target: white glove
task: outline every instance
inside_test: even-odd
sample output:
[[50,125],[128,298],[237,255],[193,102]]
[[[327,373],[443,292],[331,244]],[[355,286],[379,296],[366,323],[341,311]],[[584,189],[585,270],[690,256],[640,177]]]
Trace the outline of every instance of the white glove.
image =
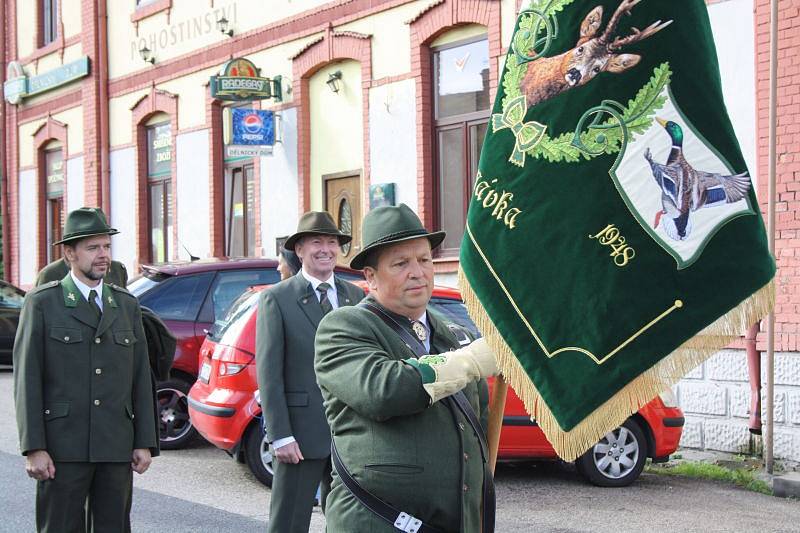
[[451,395],[463,389],[468,383],[497,374],[498,370],[494,354],[488,346],[485,339],[481,338],[462,348],[441,354],[435,355],[425,355],[416,360],[411,359],[406,361],[417,368],[423,379],[423,387],[434,402]]

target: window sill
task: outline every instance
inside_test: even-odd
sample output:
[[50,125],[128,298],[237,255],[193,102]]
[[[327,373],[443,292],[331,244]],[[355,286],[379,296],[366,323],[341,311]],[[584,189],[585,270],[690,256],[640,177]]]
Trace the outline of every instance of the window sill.
[[146,18],[166,10],[170,10],[172,6],[172,0],[158,0],[140,7],[138,6],[130,18],[131,22],[136,23]]
[[60,50],[64,47],[65,43],[63,36],[59,35],[55,40],[45,45],[38,48],[29,56],[25,58],[25,63],[36,60],[42,57],[52,53]]
[[433,262],[434,264],[434,274],[449,273],[457,273],[460,263],[457,255],[453,256],[449,256],[434,258]]

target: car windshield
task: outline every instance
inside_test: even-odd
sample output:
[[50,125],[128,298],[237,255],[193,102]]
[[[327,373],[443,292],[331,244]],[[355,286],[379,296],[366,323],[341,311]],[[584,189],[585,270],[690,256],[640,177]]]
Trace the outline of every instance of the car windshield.
[[128,291],[138,298],[139,297],[161,282],[171,277],[172,276],[147,269],[143,271],[142,275],[129,282],[126,287]]
[[0,307],[13,308],[21,308],[23,303],[24,292],[11,285],[3,283],[0,283]]
[[238,320],[257,304],[261,289],[250,288],[235,299],[222,318],[216,320],[208,333],[209,339],[219,343],[226,334]]

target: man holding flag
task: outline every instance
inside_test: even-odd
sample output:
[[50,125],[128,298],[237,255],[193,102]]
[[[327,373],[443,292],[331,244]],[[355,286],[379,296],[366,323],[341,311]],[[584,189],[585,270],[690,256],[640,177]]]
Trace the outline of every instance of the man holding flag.
[[563,460],[574,460],[611,429],[768,313],[773,304],[775,263],[769,252],[753,186],[724,105],[716,56],[704,1],[662,2],[651,0],[531,0],[519,15],[500,82],[475,181],[460,258],[460,286],[470,313],[496,353],[500,368]]
[[326,529],[333,533],[364,531],[451,532],[455,531],[491,533],[494,529],[494,491],[484,434],[488,394],[485,378],[496,373],[495,357],[482,339],[462,347],[449,327],[426,311],[433,289],[432,249],[442,243],[444,232],[429,233],[410,208],[404,205],[375,208],[363,220],[364,249],[351,260],[350,267],[363,270],[371,293],[359,305],[337,309],[326,316],[319,325],[315,345],[315,369],[332,434],[332,458],[335,474],[326,509]]

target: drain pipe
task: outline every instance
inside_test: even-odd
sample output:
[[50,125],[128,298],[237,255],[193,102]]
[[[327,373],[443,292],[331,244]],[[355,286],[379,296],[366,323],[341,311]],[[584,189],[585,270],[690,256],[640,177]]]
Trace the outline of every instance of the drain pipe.
[[[775,258],[775,223],[776,215],[775,211],[776,189],[776,161],[777,89],[778,11],[778,0],[771,0],[770,33],[769,135],[768,200],[768,243],[769,251]],[[766,469],[769,474],[773,474],[774,466],[774,353],[775,331],[775,313],[774,308],[767,317],[766,392],[766,414],[767,424],[764,436],[765,460]]]
[[99,95],[99,103],[98,107],[100,127],[99,133],[101,206],[109,221],[113,221],[110,202],[110,144],[109,121],[109,74],[108,43],[107,2],[103,1],[97,3],[97,22],[98,44],[97,52]]

